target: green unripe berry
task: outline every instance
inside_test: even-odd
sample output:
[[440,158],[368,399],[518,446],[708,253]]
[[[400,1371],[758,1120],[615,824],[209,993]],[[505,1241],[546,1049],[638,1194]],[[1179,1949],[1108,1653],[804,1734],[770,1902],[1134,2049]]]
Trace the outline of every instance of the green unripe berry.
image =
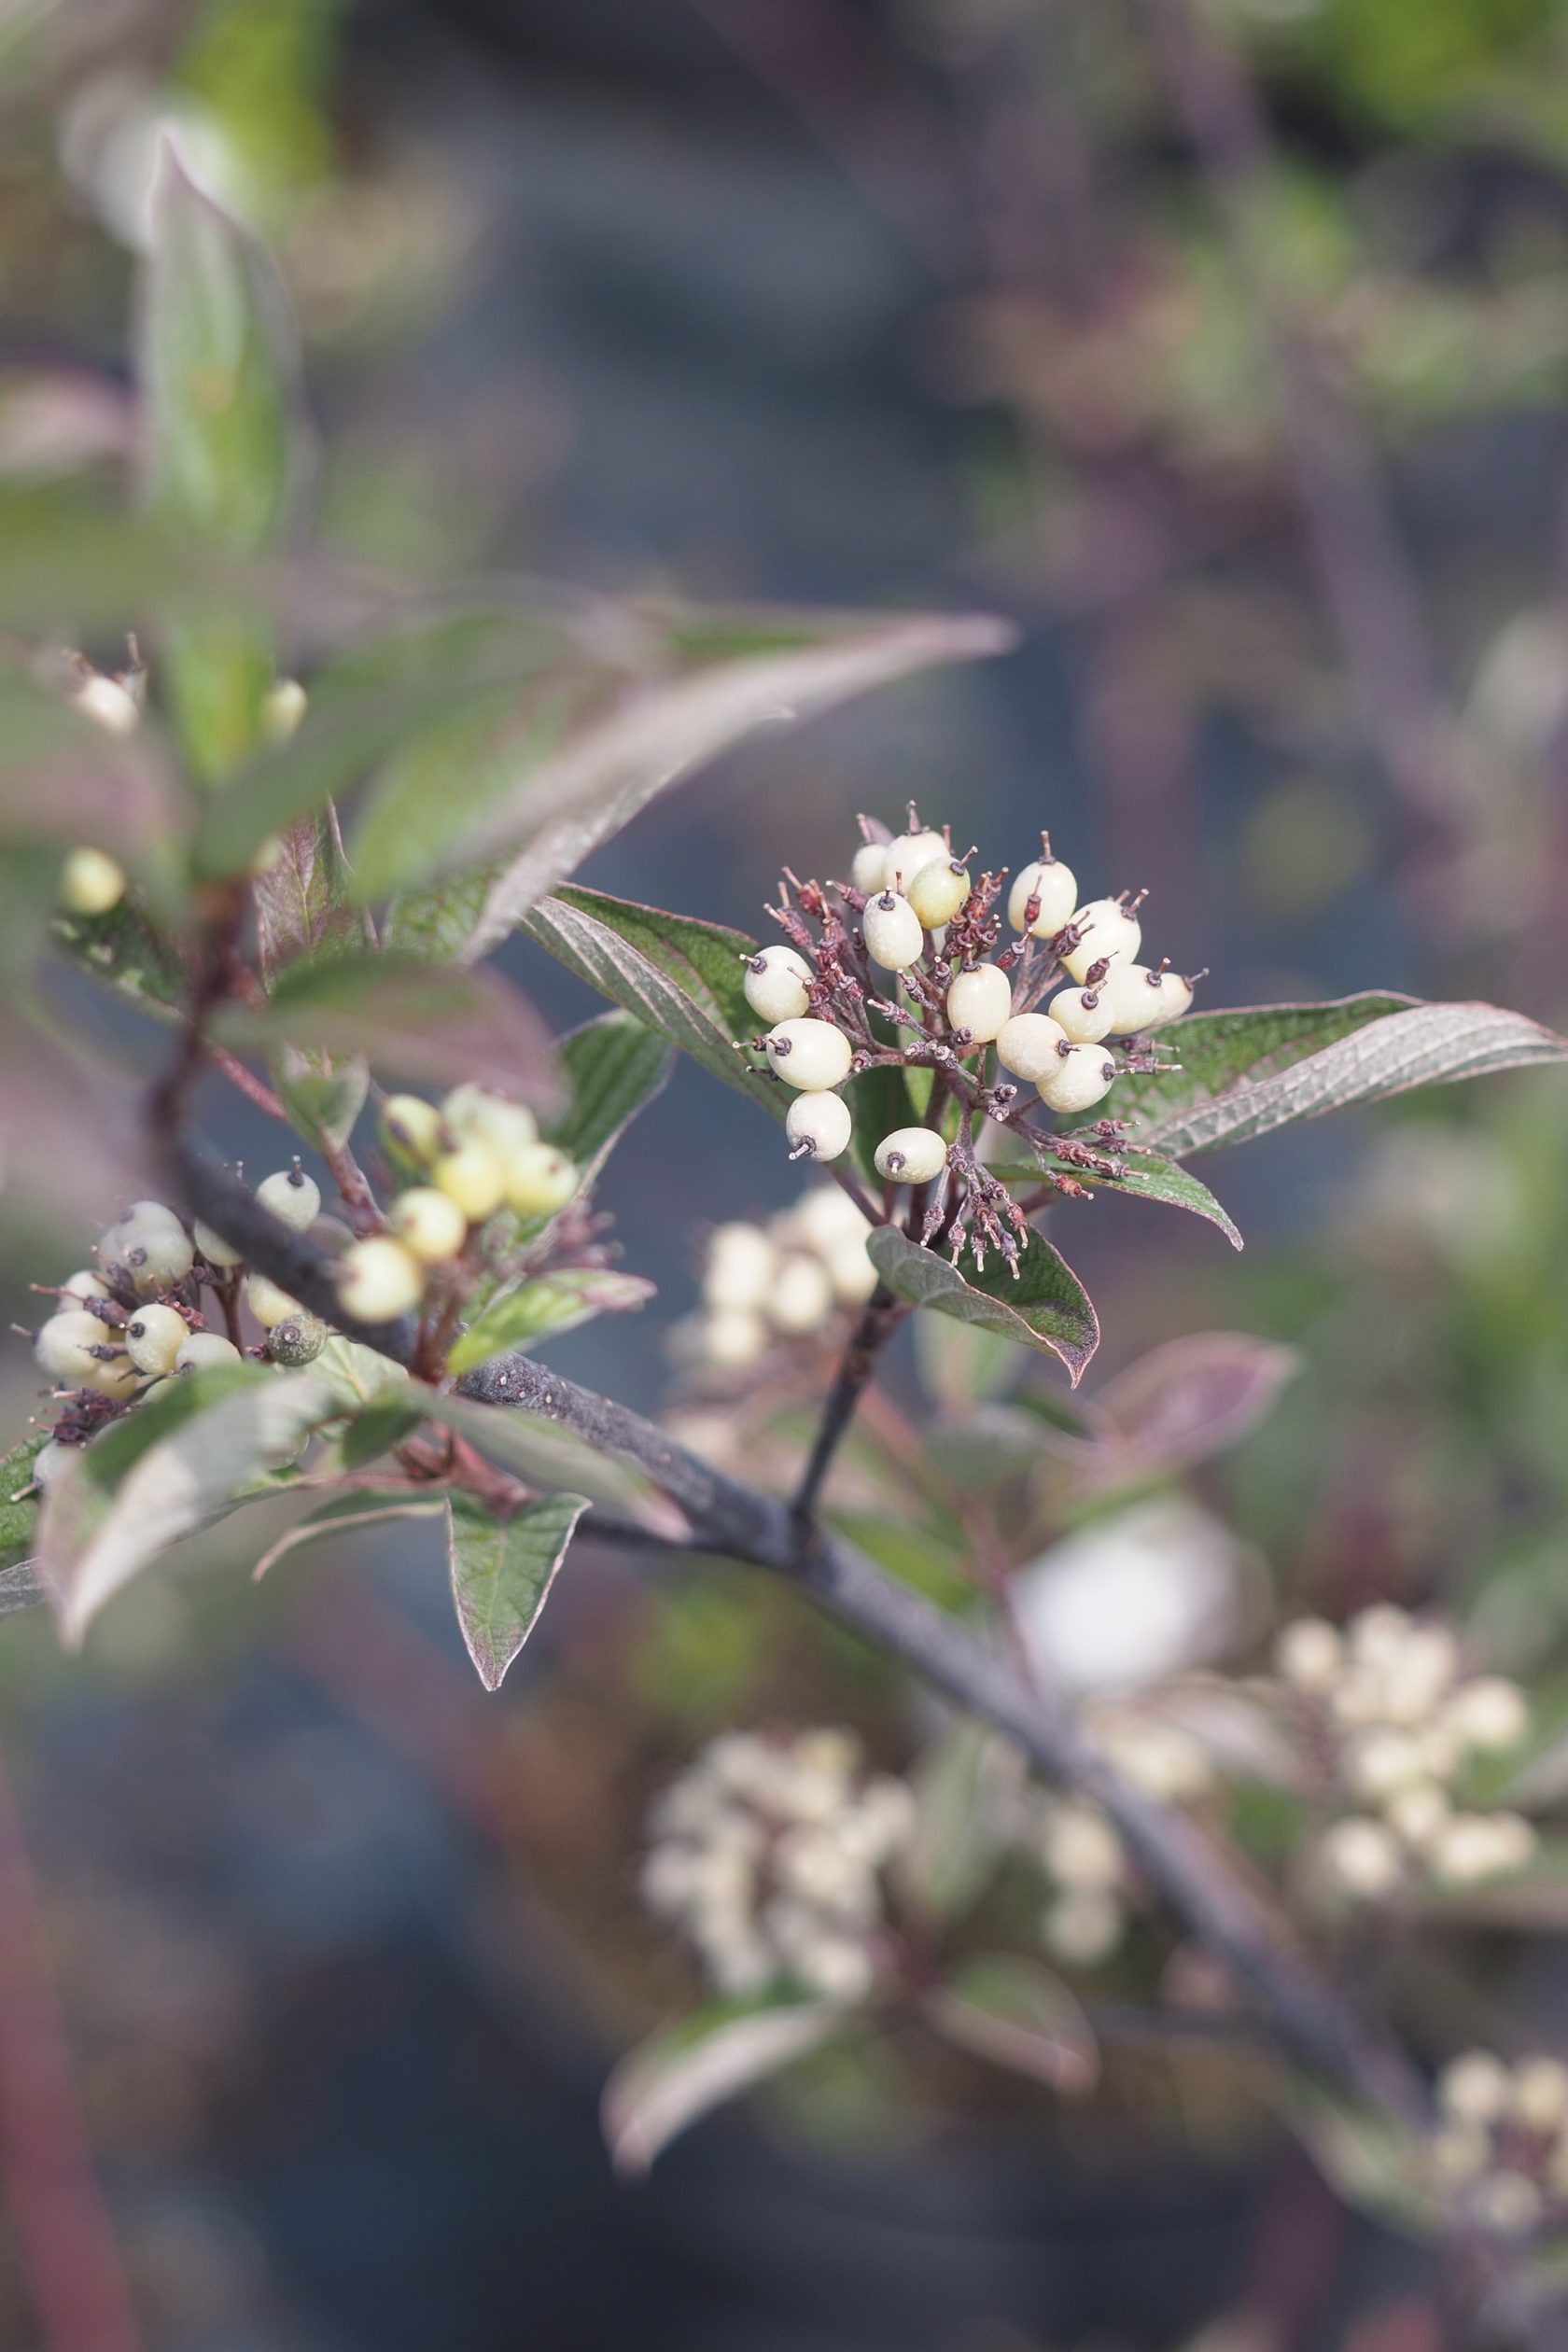
[[266,1277],[253,1273],[245,1282],[245,1301],[258,1324],[269,1330],[287,1317],[298,1315],[304,1311],[297,1301]]
[[397,1237],[420,1262],[430,1265],[447,1262],[460,1255],[467,1239],[468,1221],[459,1204],[446,1193],[431,1186],[415,1186],[399,1195],[391,1207],[388,1219]]
[[470,1082],[451,1092],[442,1102],[441,1114],[445,1127],[460,1141],[474,1139],[485,1141],[503,1162],[512,1153],[537,1141],[539,1127],[531,1111]]
[[409,1094],[389,1096],[381,1109],[380,1134],[384,1147],[397,1167],[412,1170],[427,1169],[440,1152],[442,1129],[441,1113],[433,1104]]
[[345,1253],[337,1270],[338,1294],[346,1312],[359,1322],[371,1324],[393,1321],[416,1308],[424,1290],[424,1269],[402,1243],[388,1236],[378,1236],[356,1242]]
[[943,928],[958,915],[972,893],[970,873],[955,860],[931,861],[917,874],[907,889],[908,901],[923,928],[933,931]]
[[769,1064],[786,1084],[802,1092],[832,1091],[848,1076],[853,1052],[849,1039],[832,1023],[815,1018],[791,1018],[775,1025],[764,1043]]
[[954,976],[946,997],[946,1016],[953,1030],[966,1030],[974,1043],[987,1043],[998,1037],[1011,1015],[1012,991],[1008,975],[997,965],[983,963]]
[[469,1224],[483,1223],[500,1205],[506,1194],[506,1171],[500,1154],[483,1137],[472,1135],[462,1138],[454,1149],[439,1156],[431,1172],[434,1185],[455,1202]]
[[269,1330],[266,1345],[269,1358],[283,1367],[296,1368],[308,1364],[320,1354],[329,1335],[327,1323],[306,1311],[285,1318]]
[[242,1362],[240,1351],[231,1340],[219,1334],[205,1331],[188,1334],[175,1360],[174,1370],[176,1375],[184,1376],[219,1365]]
[[231,1268],[243,1262],[243,1253],[209,1226],[197,1220],[193,1228],[196,1248],[207,1265],[217,1269]]
[[318,1187],[296,1162],[291,1169],[275,1172],[264,1180],[256,1191],[258,1204],[292,1231],[302,1233],[314,1223],[321,1209],[321,1195]]
[[152,1303],[139,1309],[125,1326],[124,1337],[127,1352],[139,1373],[158,1378],[171,1371],[189,1335],[189,1328],[182,1317],[172,1307]]
[[570,1157],[551,1145],[535,1143],[511,1156],[506,1168],[506,1198],[514,1212],[525,1219],[554,1215],[571,1200],[581,1183],[580,1171]]
[[99,917],[112,910],[124,896],[128,883],[124,872],[115,860],[98,849],[85,847],[73,850],[63,863],[59,888],[60,902],[66,911],[81,917]]
[[911,1127],[892,1131],[876,1147],[874,1163],[881,1176],[895,1183],[915,1185],[928,1183],[939,1175],[946,1164],[947,1145],[940,1132],[927,1127]]

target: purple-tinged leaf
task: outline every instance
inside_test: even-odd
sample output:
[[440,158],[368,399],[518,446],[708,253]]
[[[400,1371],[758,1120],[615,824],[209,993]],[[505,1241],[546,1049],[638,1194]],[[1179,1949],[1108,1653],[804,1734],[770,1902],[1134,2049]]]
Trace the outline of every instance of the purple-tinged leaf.
[[1269,1415],[1284,1384],[1300,1369],[1297,1351],[1243,1334],[1219,1332],[1192,1335],[1156,1348],[1127,1367],[1095,1396],[1097,1452],[1106,1457],[1103,1475],[1114,1480],[1185,1468],[1238,1442]]
[[527,1505],[508,1519],[498,1519],[463,1491],[451,1491],[446,1500],[451,1585],[458,1621],[469,1653],[486,1690],[496,1691],[536,1625],[580,1518],[590,1506],[586,1497],[561,1492]]
[[1066,1984],[1043,1964],[1023,1956],[999,1953],[974,1956],[961,1963],[949,1980],[927,1997],[926,2018],[945,2037],[1001,2066],[1043,2082],[1061,2093],[1080,2097],[1095,2088],[1100,2067],[1098,2043],[1083,2009]]
[[647,2040],[620,2063],[607,2083],[601,2106],[602,2127],[616,2171],[634,2178],[645,2173],[664,2148],[707,2112],[748,2091],[825,2043],[845,2023],[847,2011],[839,2004],[817,2000],[737,2011],[729,2008],[707,2009]]
[[279,1561],[297,1549],[371,1526],[396,1520],[441,1517],[446,1504],[443,1493],[420,1491],[406,1485],[381,1489],[353,1486],[336,1494],[280,1535],[259,1558],[251,1574],[258,1582]]
[[867,1241],[867,1252],[887,1287],[917,1307],[928,1308],[1059,1358],[1075,1387],[1099,1342],[1099,1323],[1087,1294],[1059,1253],[1032,1228],[1019,1253],[1015,1281],[1000,1253],[989,1256],[984,1273],[977,1273],[967,1259],[962,1271],[948,1259],[912,1241],[895,1225],[874,1229]]

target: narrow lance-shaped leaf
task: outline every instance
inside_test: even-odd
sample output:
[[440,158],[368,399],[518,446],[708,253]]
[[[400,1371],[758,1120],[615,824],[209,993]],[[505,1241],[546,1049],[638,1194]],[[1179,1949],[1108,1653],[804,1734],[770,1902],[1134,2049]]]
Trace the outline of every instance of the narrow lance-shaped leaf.
[[573,887],[562,888],[533,909],[521,927],[571,970],[718,1077],[763,1104],[782,1121],[788,1109],[789,1095],[735,1049],[735,1043],[757,1033],[758,1022],[744,995],[744,961],[756,954],[756,944],[741,932]]
[[536,1625],[578,1521],[590,1504],[581,1495],[556,1494],[528,1505],[508,1519],[497,1519],[466,1493],[454,1491],[447,1498],[449,1554],[453,1596],[463,1639],[485,1689],[496,1691]]
[[253,1579],[260,1580],[278,1561],[295,1550],[339,1536],[393,1521],[440,1517],[445,1509],[445,1494],[425,1492],[407,1485],[378,1490],[356,1486],[335,1495],[279,1536],[259,1558],[252,1572]]
[[1097,1395],[1096,1450],[1102,1462],[1089,1465],[1094,1476],[1143,1476],[1190,1465],[1237,1442],[1265,1420],[1301,1362],[1296,1351],[1241,1333],[1211,1332],[1188,1336],[1156,1348],[1132,1364]]
[[1060,2093],[1080,2096],[1093,2088],[1099,2074],[1099,2047],[1085,2014],[1068,1986],[1044,1965],[1016,1954],[974,1955],[959,1965],[949,1981],[928,1995],[925,2014],[945,2037],[999,2065],[1043,2081]]
[[945,1257],[914,1242],[894,1225],[877,1227],[867,1239],[867,1251],[882,1280],[896,1295],[1056,1356],[1065,1365],[1075,1386],[1099,1343],[1099,1322],[1085,1290],[1057,1251],[1032,1229],[1019,1254],[1015,1281],[999,1253],[989,1257],[983,1275],[968,1265],[962,1272]]
[[1191,1015],[1156,1036],[1156,1045],[1171,1066],[1154,1072],[1126,1074],[1116,1081],[1113,1106],[1117,1116],[1133,1118],[1135,1141],[1152,1142],[1151,1127],[1171,1125],[1177,1114],[1194,1111],[1238,1087],[1276,1075],[1337,1040],[1411,1005],[1414,1000],[1384,992],[1367,992],[1330,1002],[1213,1010]]
[[452,1348],[446,1366],[454,1376],[468,1372],[510,1349],[525,1349],[575,1328],[605,1312],[625,1312],[642,1307],[654,1294],[654,1285],[645,1279],[611,1268],[567,1267],[553,1270],[504,1294],[480,1314]]
[[549,1140],[587,1170],[598,1166],[634,1117],[661,1093],[669,1077],[674,1058],[667,1045],[645,1025],[624,1012],[611,1011],[596,1017],[557,1042],[557,1065],[567,1092],[567,1105],[548,1128]]
[[[1204,1183],[1172,1161],[1154,1153],[1127,1153],[1123,1158],[1116,1146],[1097,1143],[1093,1147],[1109,1158],[1122,1160],[1121,1173],[1111,1176],[1074,1164],[1061,1163],[1061,1172],[1085,1187],[1179,1207],[1216,1225],[1238,1250],[1243,1246],[1242,1236],[1220,1202]],[[1042,1169],[1025,1164],[996,1165],[987,1170],[1000,1181],[1025,1188],[1039,1186],[1043,1180]]]
[[821,2046],[845,2023],[846,2011],[836,2004],[811,2001],[741,2011],[724,2008],[708,2009],[650,2038],[620,2063],[607,2083],[601,2108],[603,2130],[617,2172],[634,2177],[647,2171],[663,2149],[707,2112],[735,2097]]

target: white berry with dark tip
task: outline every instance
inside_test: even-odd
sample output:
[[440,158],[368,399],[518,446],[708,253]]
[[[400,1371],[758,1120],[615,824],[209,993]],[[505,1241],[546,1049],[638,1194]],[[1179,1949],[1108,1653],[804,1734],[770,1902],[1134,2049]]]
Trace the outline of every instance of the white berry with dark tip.
[[35,1354],[41,1368],[59,1385],[73,1386],[96,1386],[105,1363],[98,1351],[119,1345],[108,1327],[86,1309],[73,1307],[49,1319],[35,1335]]
[[945,837],[940,833],[925,829],[907,833],[895,837],[888,846],[885,871],[886,884],[905,892],[917,874],[933,862],[949,861],[951,853]]
[[867,952],[875,962],[889,971],[902,971],[917,960],[925,945],[922,925],[908,899],[889,888],[867,903],[861,920]]
[[853,1122],[848,1107],[838,1095],[830,1092],[815,1091],[798,1094],[789,1107],[785,1124],[787,1136],[802,1155],[824,1162],[839,1157],[849,1143]]
[[1027,1013],[1010,1017],[996,1040],[997,1057],[1002,1068],[1025,1082],[1038,1085],[1055,1071],[1071,1041],[1054,1016],[1038,1013]]
[[265,1179],[257,1188],[256,1198],[259,1205],[294,1232],[304,1232],[314,1223],[321,1209],[321,1195],[318,1187],[297,1163],[289,1169],[278,1171]]
[[967,1031],[975,1043],[988,1043],[998,1037],[1011,1016],[1012,992],[1009,975],[997,965],[982,963],[955,976],[946,994],[946,1015],[952,1029]]
[[808,985],[814,976],[810,965],[796,950],[779,943],[766,946],[747,963],[743,988],[749,1008],[762,1020],[771,1024],[805,1015],[809,1010]]
[[140,1293],[169,1287],[186,1278],[194,1264],[194,1245],[177,1217],[162,1202],[140,1200],[99,1239],[99,1253],[107,1264],[125,1267]]
[[973,891],[970,873],[956,860],[942,861],[934,861],[921,869],[910,885],[906,896],[920,924],[928,931],[941,930],[960,912]]
[[1114,1026],[1114,1000],[1109,985],[1103,987],[1076,987],[1061,990],[1051,1001],[1048,1011],[1071,1043],[1097,1043],[1112,1033]]
[[875,1151],[875,1164],[879,1174],[893,1183],[914,1185],[927,1183],[939,1175],[945,1165],[948,1144],[936,1129],[917,1126],[895,1130],[883,1139]]
[[774,1026],[763,1043],[770,1065],[786,1084],[802,1092],[832,1091],[848,1076],[853,1052],[849,1038],[831,1023],[816,1018],[791,1018]]
[[1193,1001],[1193,986],[1180,974],[1168,971],[1161,972],[1135,962],[1113,965],[1104,993],[1113,1012],[1110,1034],[1130,1035],[1157,1029],[1183,1015]]
[[145,1375],[159,1377],[170,1372],[189,1334],[189,1326],[174,1308],[155,1303],[139,1308],[124,1327],[124,1342],[133,1365]]
[[[1046,941],[1056,936],[1071,918],[1077,902],[1077,881],[1071,868],[1058,860],[1037,860],[1021,869],[1010,889],[1008,903],[1008,921],[1014,930]],[[1031,919],[1029,909],[1032,903],[1035,910]]]
[[1041,1098],[1053,1112],[1073,1114],[1096,1104],[1109,1092],[1116,1074],[1115,1065],[1101,1046],[1091,1044],[1071,1044],[1064,1055],[1058,1056],[1056,1069],[1038,1085]]
[[424,1291],[425,1269],[401,1242],[388,1236],[374,1236],[354,1243],[339,1264],[336,1276],[339,1297],[346,1312],[359,1322],[371,1325],[394,1321],[417,1306]]
[[220,1334],[204,1332],[188,1333],[175,1359],[173,1368],[176,1375],[186,1376],[221,1365],[236,1364],[242,1361],[240,1351],[234,1343]]
[[1072,925],[1083,933],[1078,943],[1061,959],[1072,979],[1085,984],[1092,967],[1100,962],[1129,964],[1136,959],[1141,941],[1141,928],[1138,920],[1118,900],[1107,898],[1093,901],[1072,913]]

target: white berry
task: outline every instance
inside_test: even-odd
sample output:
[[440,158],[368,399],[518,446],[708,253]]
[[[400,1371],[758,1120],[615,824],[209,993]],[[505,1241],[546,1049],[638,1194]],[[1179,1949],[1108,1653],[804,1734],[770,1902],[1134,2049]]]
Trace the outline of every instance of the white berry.
[[1529,1728],[1529,1704],[1521,1688],[1515,1683],[1500,1676],[1482,1676],[1463,1685],[1449,1703],[1447,1718],[1464,1746],[1477,1750],[1505,1751],[1519,1743]]
[[98,1248],[106,1263],[126,1267],[139,1292],[172,1286],[189,1274],[194,1262],[194,1246],[175,1214],[160,1202],[139,1201],[100,1238]]
[[[717,1311],[749,1312],[763,1308],[771,1290],[778,1258],[771,1239],[756,1226],[738,1220],[716,1228],[708,1244],[703,1281],[704,1304]],[[803,1097],[799,1100],[809,1101],[816,1098]]]
[[923,928],[932,931],[944,928],[961,909],[971,895],[972,886],[969,871],[951,859],[924,865],[909,885],[907,898]]
[[885,870],[886,881],[895,889],[905,890],[922,869],[938,861],[948,861],[951,853],[945,835],[928,829],[900,834],[888,845]]
[[770,1064],[787,1085],[804,1093],[833,1089],[848,1076],[853,1051],[849,1039],[833,1024],[817,1018],[791,1018],[773,1026],[764,1043]]
[[838,1095],[830,1092],[816,1091],[798,1094],[790,1106],[785,1124],[788,1137],[792,1145],[804,1147],[804,1155],[818,1161],[828,1162],[839,1156],[849,1143],[853,1121],[848,1107]]
[[298,1302],[269,1279],[259,1274],[251,1274],[245,1282],[245,1301],[254,1318],[265,1329],[270,1329],[286,1318],[302,1311]]
[[1049,1012],[1071,1042],[1095,1044],[1113,1032],[1114,1022],[1114,1005],[1108,987],[1100,989],[1073,987],[1062,990],[1050,1001]]
[[264,698],[261,714],[263,732],[269,743],[279,744],[288,741],[297,731],[308,708],[306,691],[297,679],[283,678],[276,680]]
[[95,1271],[83,1269],[71,1275],[60,1288],[62,1297],[82,1302],[109,1297],[109,1287]]
[[278,1171],[265,1179],[257,1189],[256,1197],[259,1205],[292,1230],[302,1233],[314,1223],[321,1209],[321,1194],[315,1183],[297,1165],[290,1169]]
[[48,1440],[34,1458],[31,1467],[32,1482],[42,1491],[48,1490],[68,1467],[77,1449],[65,1446],[52,1438]]
[[1109,1034],[1128,1035],[1157,1029],[1181,1016],[1190,1008],[1194,996],[1190,983],[1175,972],[1160,972],[1135,962],[1114,964],[1100,993],[1113,1011]]
[[946,1015],[953,1030],[966,1030],[976,1043],[985,1043],[996,1039],[1011,1015],[1012,987],[1007,973],[995,964],[982,963],[955,976],[946,994]]
[[388,1218],[395,1234],[421,1263],[435,1264],[451,1261],[461,1253],[467,1239],[468,1222],[460,1206],[447,1194],[432,1186],[414,1186],[401,1193],[393,1203]]
[[703,1325],[703,1346],[706,1356],[714,1366],[732,1369],[742,1368],[756,1361],[765,1351],[768,1341],[766,1326],[753,1310],[723,1309],[707,1316]]
[[509,1156],[538,1141],[538,1123],[529,1110],[470,1082],[450,1092],[441,1106],[441,1116],[445,1125],[459,1141],[476,1139],[486,1142],[504,1163]]
[[442,1113],[426,1099],[404,1093],[389,1097],[381,1108],[380,1137],[391,1158],[402,1169],[427,1168],[441,1147]]
[[1056,1070],[1038,1085],[1041,1098],[1051,1110],[1064,1113],[1074,1113],[1089,1108],[1105,1097],[1116,1076],[1115,1065],[1099,1045],[1072,1044],[1058,1058]]
[[1310,1695],[1323,1695],[1333,1688],[1344,1670],[1344,1646],[1338,1631],[1331,1623],[1320,1617],[1306,1617],[1290,1622],[1281,1631],[1275,1645],[1275,1664],[1283,1680],[1295,1689]]
[[204,1332],[188,1333],[175,1359],[173,1369],[176,1375],[189,1375],[218,1365],[241,1362],[240,1351],[231,1340],[218,1333]]
[[923,1184],[934,1179],[945,1166],[948,1146],[941,1134],[932,1128],[916,1126],[898,1129],[885,1137],[876,1148],[874,1160],[877,1170],[884,1178],[900,1184]]
[[120,1344],[108,1327],[84,1309],[69,1309],[49,1318],[37,1332],[34,1353],[42,1369],[55,1381],[67,1386],[96,1386],[105,1365],[95,1351],[102,1347]]
[[1324,1834],[1320,1851],[1323,1866],[1330,1878],[1345,1893],[1365,1898],[1376,1898],[1392,1891],[1403,1874],[1398,1844],[1392,1831],[1379,1822],[1361,1816],[1350,1816],[1334,1823]]
[[1068,1036],[1053,1015],[1030,1012],[1009,1017],[996,1039],[997,1057],[1002,1068],[1022,1080],[1037,1085],[1055,1071],[1069,1045]]
[[127,735],[135,729],[139,719],[139,707],[133,695],[119,680],[95,673],[85,679],[73,693],[71,699],[78,709],[110,733]]
[[788,1336],[801,1336],[818,1329],[831,1313],[833,1302],[832,1283],[827,1270],[819,1259],[803,1254],[791,1254],[782,1259],[775,1287],[768,1302],[767,1313],[776,1329]]
[[455,1149],[439,1156],[432,1171],[433,1184],[455,1201],[469,1223],[483,1223],[500,1205],[506,1194],[506,1170],[499,1153],[480,1135],[462,1135]]
[[150,1376],[161,1376],[171,1371],[189,1331],[183,1318],[171,1307],[153,1303],[140,1308],[125,1327],[124,1337],[128,1354],[138,1371]]
[[868,840],[856,850],[851,866],[851,880],[854,888],[869,894],[882,889],[886,886],[888,844]]
[[582,1179],[575,1161],[556,1148],[542,1142],[536,1142],[512,1155],[506,1165],[506,1196],[509,1206],[523,1219],[554,1215],[571,1200]]
[[231,1267],[242,1262],[243,1254],[213,1229],[198,1220],[193,1228],[195,1245],[203,1259],[210,1266],[217,1268]]
[[764,946],[747,965],[743,989],[749,1008],[762,1020],[771,1024],[805,1015],[809,1008],[807,987],[814,975],[805,959],[790,946],[780,944]]
[[391,1237],[376,1236],[354,1243],[343,1257],[337,1271],[338,1294],[346,1312],[360,1322],[371,1324],[390,1322],[416,1307],[424,1290],[424,1268],[402,1243]]
[[[1012,929],[1046,941],[1056,936],[1071,917],[1077,900],[1077,881],[1071,870],[1059,860],[1031,861],[1020,871],[1009,890],[1008,917]],[[1032,921],[1028,915],[1031,901],[1037,904]]]
[[85,917],[96,917],[111,911],[124,896],[128,882],[123,870],[114,859],[95,848],[84,847],[72,851],[63,861],[58,892],[62,905],[70,913]]
[[1141,926],[1116,899],[1095,900],[1072,913],[1072,926],[1083,931],[1081,940],[1061,959],[1065,968],[1075,981],[1085,982],[1091,968],[1100,961],[1129,963],[1135,959],[1141,942]]
[[908,899],[889,889],[868,902],[861,921],[867,951],[875,962],[889,971],[901,971],[917,961],[925,945],[922,926]]

